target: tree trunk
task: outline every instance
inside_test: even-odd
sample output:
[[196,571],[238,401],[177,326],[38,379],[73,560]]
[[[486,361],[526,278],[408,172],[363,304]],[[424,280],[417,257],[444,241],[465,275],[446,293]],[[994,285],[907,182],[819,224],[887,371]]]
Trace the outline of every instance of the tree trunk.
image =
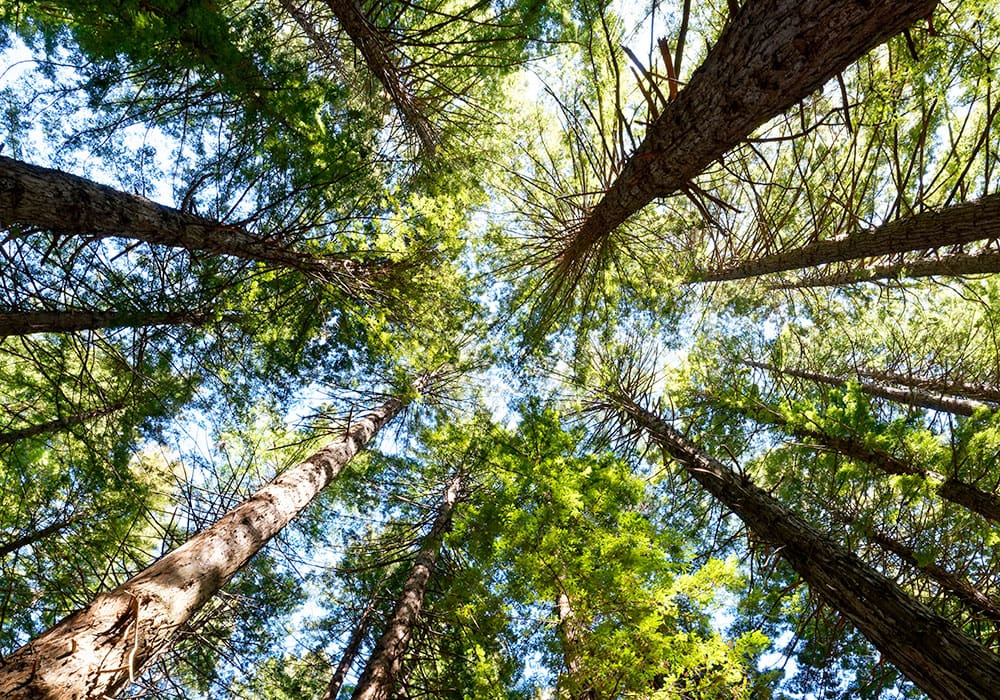
[[0,445],[13,444],[25,439],[39,435],[62,430],[81,424],[93,419],[107,416],[125,408],[127,404],[122,401],[103,407],[86,411],[19,429],[11,430],[0,433]]
[[556,601],[556,610],[558,618],[558,634],[563,654],[564,663],[569,687],[569,695],[572,700],[598,700],[598,695],[595,688],[587,679],[582,677],[581,663],[579,653],[582,634],[568,595],[564,590],[559,590]]
[[913,279],[924,277],[958,277],[981,274],[994,274],[1000,272],[1000,253],[991,251],[972,254],[953,253],[934,258],[925,258],[877,266],[822,273],[794,280],[767,285],[771,289],[800,289],[837,286],[845,286],[869,281]]
[[84,513],[78,513],[53,523],[41,529],[25,534],[18,538],[8,542],[0,546],[0,559],[26,546],[33,545],[54,534],[60,532],[84,517]]
[[450,482],[429,533],[424,538],[400,597],[385,630],[376,644],[350,700],[389,700],[396,688],[397,680],[415,623],[420,616],[427,585],[435,564],[443,537],[450,527],[454,506],[459,499],[463,488],[463,475],[459,472]]
[[739,517],[758,538],[772,546],[825,602],[849,619],[883,656],[932,698],[943,700],[990,700],[1000,686],[1000,658],[925,605],[907,595],[897,584],[868,566],[861,559],[724,464],[701,451],[659,417],[647,411],[630,399],[622,398],[611,402],[670,456],[679,462],[692,478]]
[[944,378],[926,377],[906,373],[859,369],[855,371],[860,376],[884,383],[891,382],[899,385],[917,388],[929,392],[954,396],[976,401],[980,401],[1000,404],[1000,386],[993,384],[970,382],[966,382]]
[[171,645],[176,632],[260,549],[287,525],[405,405],[394,397],[350,427],[342,438],[335,440],[298,465],[282,473],[239,506],[122,585],[97,596],[91,604],[68,617],[0,662],[0,696],[13,700],[77,700],[113,697],[133,681],[146,663]]
[[160,325],[179,325],[198,326],[208,324],[215,318],[214,314],[189,311],[166,312],[124,311],[26,311],[18,312],[0,313],[0,337],[29,335],[39,333],[61,333],[108,328],[133,328]]
[[366,278],[371,274],[364,265],[351,260],[315,257],[292,249],[276,241],[256,236],[237,226],[228,225],[156,203],[61,171],[37,166],[0,156],[0,227],[8,229],[14,226],[34,228],[61,234],[95,237],[120,236],[150,243],[185,249],[193,253],[221,254],[263,263],[273,267],[294,269],[336,285],[347,293],[355,294],[366,288]]
[[400,68],[389,55],[391,40],[373,25],[355,0],[324,0],[363,58],[368,68],[381,84],[402,116],[404,122],[418,138],[426,155],[433,155],[436,145],[435,131],[428,118],[419,107],[400,76]]
[[[985,404],[976,401],[923,390],[913,386],[906,388],[893,387],[885,384],[867,381],[859,381],[862,391],[868,395],[912,406],[964,416],[971,416],[978,410],[985,407]],[[779,368],[773,365],[745,360],[744,365],[767,371],[773,374],[782,374],[841,388],[846,384],[846,380],[836,376],[795,368]]]
[[797,249],[764,256],[727,269],[711,271],[698,277],[698,281],[723,281],[743,279],[772,273],[852,260],[919,250],[927,250],[1000,237],[1000,194],[992,194],[975,201],[968,202],[935,211],[927,211],[888,223],[871,230],[855,232],[841,239],[819,241]]
[[347,674],[354,663],[368,630],[371,616],[374,610],[378,592],[376,589],[355,625],[348,643],[334,672],[321,700],[336,700]]
[[630,216],[654,199],[677,192],[710,164],[746,138],[757,127],[799,102],[872,48],[932,13],[937,0],[750,0],[743,5],[677,98],[668,103],[660,117],[649,126],[645,139],[626,162],[610,188],[578,228],[564,254],[561,267],[571,269]]
[[[725,404],[753,420],[778,426],[797,437],[812,440],[820,446],[852,459],[864,462],[888,474],[918,476],[931,482],[933,490],[943,499],[952,502],[980,515],[990,521],[1000,524],[1000,496],[983,491],[954,477],[948,477],[928,469],[923,469],[884,451],[870,446],[855,438],[832,435],[818,427],[813,429],[794,424],[780,412],[765,405],[757,405],[754,409]],[[710,401],[716,400],[706,393],[702,393]]]

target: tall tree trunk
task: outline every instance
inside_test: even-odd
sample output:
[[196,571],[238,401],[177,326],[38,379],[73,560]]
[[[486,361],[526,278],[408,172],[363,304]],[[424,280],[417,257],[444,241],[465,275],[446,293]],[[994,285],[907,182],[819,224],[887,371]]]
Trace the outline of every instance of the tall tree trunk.
[[394,397],[349,428],[343,437],[330,443],[302,463],[286,471],[214,523],[122,585],[97,596],[91,604],[69,616],[0,662],[0,696],[13,700],[101,699],[114,696],[135,679],[147,661],[170,646],[176,633],[248,560],[305,508],[405,404]]
[[578,228],[564,253],[561,268],[571,269],[628,218],[655,198],[664,197],[681,189],[712,162],[742,141],[757,127],[802,100],[872,48],[932,13],[937,0],[750,0],[743,5],[685,86],[649,127],[642,143],[626,162],[610,188]]
[[564,590],[560,589],[556,601],[556,610],[558,618],[558,634],[562,651],[571,700],[598,700],[598,694],[592,683],[587,679],[583,677],[579,651],[582,640],[581,630],[568,595]]
[[960,397],[974,401],[980,401],[1000,404],[1000,386],[993,384],[952,380],[946,378],[926,377],[907,373],[861,369],[856,370],[858,376],[867,378],[884,383],[891,382],[899,385],[917,388],[929,392],[944,394]]
[[463,476],[460,472],[454,476],[447,489],[430,531],[424,538],[400,597],[383,633],[371,654],[350,700],[388,700],[395,690],[398,677],[414,626],[420,615],[428,582],[436,562],[443,536],[450,527],[454,507],[461,495],[463,487]]
[[[986,405],[977,401],[923,390],[914,386],[901,388],[875,382],[860,380],[859,384],[863,392],[869,395],[908,405],[964,416],[971,416]],[[779,368],[773,365],[745,359],[744,364],[774,374],[782,374],[832,386],[841,387],[846,384],[846,380],[837,376],[796,368]]]
[[263,263],[274,267],[294,269],[313,276],[353,294],[365,289],[371,272],[365,264],[346,259],[316,257],[293,249],[276,241],[251,234],[242,228],[215,221],[156,203],[139,196],[122,192],[74,175],[0,156],[0,229],[21,226],[64,234],[95,237],[120,236],[150,243],[185,249],[194,253],[220,254]]
[[373,594],[355,625],[347,645],[324,693],[321,700],[336,700],[347,674],[354,663],[369,628],[371,616],[375,608],[378,593],[377,589]]
[[55,522],[43,528],[25,534],[0,546],[0,559],[24,547],[33,545],[56,533],[60,532],[84,517],[85,513],[79,512]]
[[123,402],[117,402],[106,406],[78,413],[22,428],[0,432],[0,445],[13,444],[25,439],[39,435],[64,430],[73,426],[81,424],[94,419],[104,417],[123,409],[127,404]]
[[771,545],[825,602],[849,619],[883,656],[932,698],[943,700],[987,700],[995,697],[1000,684],[1000,658],[925,605],[907,595],[897,584],[868,566],[865,562],[748,480],[699,449],[659,417],[647,411],[629,398],[617,397],[609,403],[640,428],[710,494],[735,513],[759,539]]
[[[845,286],[868,281],[913,279],[924,277],[957,277],[981,274],[994,274],[1000,272],[1000,253],[989,251],[973,254],[953,253],[934,258],[925,258],[889,264],[838,271],[823,272],[794,280],[767,285],[771,289],[800,289],[837,286]],[[697,281],[708,281],[702,278]]]
[[[961,506],[995,523],[1000,523],[1000,496],[984,491],[953,477],[947,477],[932,470],[921,468],[880,449],[869,446],[857,438],[832,435],[819,427],[811,428],[795,424],[779,411],[763,404],[750,408],[725,402],[725,405],[756,421],[778,426],[796,437],[811,440],[821,446],[849,458],[864,462],[888,474],[918,476],[931,482],[933,489],[941,498]],[[704,391],[701,395],[710,401],[719,401]]]
[[0,313],[0,337],[13,336],[22,336],[39,333],[61,333],[108,328],[133,328],[160,325],[179,325],[198,326],[208,324],[215,318],[214,314],[194,311],[161,312],[157,311],[33,311]]
[[977,200],[948,207],[935,211],[926,211],[888,223],[871,230],[858,231],[840,239],[819,241],[801,248],[764,256],[726,269],[711,271],[700,276],[698,281],[722,281],[743,279],[766,274],[858,259],[919,250],[927,250],[1000,237],[1000,194],[992,194]]
[[386,35],[373,25],[356,0],[324,0],[363,58],[368,68],[381,84],[400,113],[407,127],[411,129],[418,138],[424,151],[429,155],[433,155],[436,145],[436,137],[434,128],[409,91],[401,77],[401,66],[397,65],[389,53],[391,41]]

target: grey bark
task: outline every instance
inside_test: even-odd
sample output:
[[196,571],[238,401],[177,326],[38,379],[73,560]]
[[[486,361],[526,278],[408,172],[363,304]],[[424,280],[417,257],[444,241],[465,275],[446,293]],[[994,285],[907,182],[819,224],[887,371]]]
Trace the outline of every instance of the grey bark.
[[366,278],[372,274],[365,265],[352,260],[316,257],[293,249],[277,241],[254,235],[239,227],[208,219],[60,171],[37,166],[0,156],[0,228],[27,227],[63,234],[98,238],[116,236],[183,249],[193,253],[219,254],[262,263],[274,267],[295,269],[337,286],[348,293],[356,294],[367,287]]
[[703,452],[661,418],[651,413],[628,398],[618,397],[609,402],[640,428],[710,494],[736,514],[759,539],[773,547],[825,602],[845,616],[892,664],[932,698],[939,700],[988,700],[996,697],[996,689],[1000,687],[1000,658],[925,605],[907,595],[898,585],[869,566],[861,559],[724,464]]
[[421,546],[394,610],[365,667],[350,700],[388,700],[396,689],[397,681],[414,626],[420,616],[427,585],[435,565],[442,540],[451,524],[453,510],[461,495],[463,487],[463,474],[457,474],[449,484],[430,531],[422,540]]
[[[1000,193],[935,211],[927,211],[882,225],[874,229],[855,232],[841,239],[819,241],[800,248],[765,256],[725,269],[708,272],[699,276],[698,281],[723,281],[743,279],[772,273],[852,260],[920,250],[927,250],[1000,237]],[[967,265],[974,256],[964,256],[963,263]],[[930,267],[925,263],[925,272]],[[990,260],[986,256],[984,264]]]
[[574,700],[598,700],[598,693],[589,680],[583,677],[579,650],[582,642],[582,634],[579,621],[573,609],[568,594],[563,590],[559,590],[556,601],[556,608],[558,623],[558,634],[563,654],[567,682],[570,697]]
[[864,377],[883,383],[892,383],[903,386],[913,387],[929,393],[945,394],[970,400],[994,403],[1000,403],[1000,386],[993,384],[978,382],[969,382],[945,378],[927,377],[906,373],[865,369],[861,367],[855,371],[859,377]]
[[282,474],[214,523],[122,585],[98,595],[87,607],[75,612],[0,662],[0,696],[12,700],[74,700],[111,698],[128,686],[153,657],[170,646],[176,633],[249,559],[306,507],[405,404],[394,397],[347,429],[346,433]]
[[571,269],[630,216],[658,197],[668,196],[682,188],[710,164],[745,139],[755,128],[794,105],[870,50],[932,12],[937,0],[752,0],[745,3],[676,98],[666,105],[661,116],[652,123],[638,149],[629,157],[610,188],[577,229],[563,256],[562,268]]

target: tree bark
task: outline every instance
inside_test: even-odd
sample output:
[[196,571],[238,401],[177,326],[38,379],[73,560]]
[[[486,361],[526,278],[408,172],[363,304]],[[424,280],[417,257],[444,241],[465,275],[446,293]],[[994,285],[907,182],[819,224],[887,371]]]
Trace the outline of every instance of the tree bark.
[[[827,264],[912,251],[933,249],[1000,237],[1000,194],[992,194],[977,200],[934,211],[927,211],[888,223],[871,230],[859,231],[840,239],[819,241],[797,249],[764,256],[726,269],[711,271],[699,276],[698,282],[738,280],[773,273]],[[964,256],[966,265],[976,256]]]
[[994,274],[1000,272],[1000,253],[991,251],[972,254],[953,253],[934,258],[921,259],[877,266],[822,273],[794,280],[767,285],[771,289],[801,289],[849,285],[880,280],[894,280],[913,279],[925,277],[959,277],[981,274]]
[[[985,407],[983,403],[968,399],[923,390],[914,386],[901,388],[875,382],[860,380],[859,384],[863,392],[869,395],[912,406],[965,416],[972,416],[976,411]],[[782,374],[833,386],[841,387],[846,384],[846,380],[840,377],[796,368],[779,368],[770,364],[747,360],[743,362],[748,366],[767,371],[773,374]]]
[[290,248],[276,241],[253,235],[242,228],[211,220],[60,171],[36,166],[0,155],[0,228],[19,226],[41,229],[55,233],[97,238],[119,236],[150,243],[184,249],[193,253],[219,254],[263,263],[273,267],[294,269],[336,285],[344,291],[355,295],[367,287],[366,278],[371,274],[364,264],[352,260],[316,257]]
[[281,474],[239,506],[122,585],[97,596],[91,604],[69,616],[0,662],[0,696],[13,700],[77,700],[113,697],[134,680],[145,664],[171,644],[175,634],[249,559],[306,507],[405,404],[394,397],[349,428],[342,438],[335,440],[298,465]]
[[0,313],[0,337],[29,335],[39,333],[61,333],[108,328],[133,328],[160,325],[179,325],[198,326],[208,324],[215,318],[214,314],[190,311],[165,312],[155,311],[89,311],[33,311]]
[[321,700],[336,700],[345,679],[356,659],[361,646],[367,633],[370,622],[370,618],[374,610],[378,592],[376,589],[355,625],[347,645],[324,693]]
[[35,544],[54,534],[60,532],[84,517],[84,513],[76,513],[76,514],[55,522],[45,527],[23,535],[0,546],[0,559],[24,547]]
[[865,562],[748,480],[699,449],[659,417],[643,409],[631,399],[617,397],[610,402],[684,468],[703,488],[737,515],[758,538],[772,546],[825,602],[849,619],[883,656],[932,698],[943,700],[987,700],[996,697],[996,689],[1000,687],[1000,658],[925,605],[907,595],[897,584],[868,566]]
[[615,181],[577,229],[565,252],[561,266],[569,270],[630,216],[652,200],[678,191],[709,165],[747,137],[757,127],[800,101],[870,50],[932,12],[937,0],[750,0],[743,5],[685,87],[650,126],[642,143],[625,163]]
[[556,601],[556,609],[558,620],[558,635],[560,640],[569,688],[569,694],[572,700],[598,700],[598,694],[592,683],[582,677],[582,666],[579,653],[582,636],[578,620],[574,612],[568,594],[563,590],[559,590]]
[[372,24],[356,0],[324,0],[363,58],[368,68],[381,84],[402,116],[404,122],[418,138],[426,155],[433,155],[436,145],[436,137],[434,128],[409,91],[401,78],[400,66],[395,63],[389,53],[390,39]]
[[945,378],[926,377],[906,373],[861,369],[855,370],[858,376],[867,378],[884,383],[889,382],[904,386],[913,387],[931,393],[945,394],[966,399],[1000,404],[1000,386],[993,384],[952,380]]
[[450,527],[454,507],[461,496],[463,485],[463,476],[460,472],[451,480],[430,531],[424,538],[400,597],[385,630],[376,644],[350,700],[389,700],[396,688],[397,680],[415,623],[420,615],[428,582],[436,562],[443,536]]
[[0,434],[0,445],[13,444],[25,439],[39,435],[63,430],[73,426],[81,424],[93,419],[107,416],[126,407],[126,403],[118,402],[103,407],[81,412],[23,428],[5,431]]

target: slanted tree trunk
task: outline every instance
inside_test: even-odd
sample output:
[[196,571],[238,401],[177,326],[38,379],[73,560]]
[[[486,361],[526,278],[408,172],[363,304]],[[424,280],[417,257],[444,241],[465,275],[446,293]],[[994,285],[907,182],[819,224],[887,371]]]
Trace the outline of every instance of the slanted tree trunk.
[[[921,468],[880,449],[874,448],[855,438],[833,435],[819,427],[811,428],[793,423],[781,412],[761,403],[751,408],[726,402],[726,406],[738,411],[752,420],[777,426],[796,437],[811,440],[819,446],[833,451],[846,457],[866,463],[888,474],[918,476],[930,482],[934,491],[943,499],[952,502],[980,515],[990,521],[1000,524],[1000,496],[979,489],[954,477],[947,477],[932,470]],[[703,391],[702,396],[711,401],[719,401]]]
[[426,154],[432,155],[436,146],[435,130],[427,116],[420,108],[401,77],[401,68],[390,55],[391,41],[386,35],[373,25],[356,0],[324,0],[363,58],[368,68],[381,84],[401,115],[405,124],[417,137]]
[[562,268],[571,269],[630,216],[654,199],[677,192],[710,164],[746,138],[757,127],[802,100],[868,51],[932,12],[937,0],[750,0],[744,3],[683,89],[650,126],[640,147],[629,157],[611,187],[578,228],[563,254]]
[[[981,274],[994,274],[1000,272],[1000,252],[987,251],[974,254],[951,253],[934,258],[924,258],[908,261],[839,271],[823,272],[794,280],[767,285],[769,289],[801,289],[850,285],[858,283],[882,280],[897,280],[927,277],[958,277]],[[702,278],[696,281],[707,281]]]
[[566,672],[565,676],[571,700],[598,700],[599,696],[592,683],[583,677],[580,649],[582,641],[582,632],[568,595],[564,590],[560,590],[556,598],[557,629],[563,656]]
[[1000,403],[1000,386],[993,384],[955,380],[944,378],[926,377],[905,373],[862,369],[856,371],[858,376],[867,378],[884,383],[891,382],[902,386],[913,387],[931,393],[946,394],[971,400],[995,403]]
[[15,539],[0,545],[0,558],[17,551],[22,548],[35,544],[67,528],[84,517],[85,513],[79,512],[54,522],[47,526],[40,529],[25,534]]
[[394,397],[349,428],[343,436],[322,448],[302,463],[286,471],[214,523],[122,585],[97,596],[87,607],[75,612],[0,662],[0,696],[12,700],[102,699],[115,696],[136,678],[146,663],[170,646],[177,632],[249,559],[306,507],[405,404]]
[[871,230],[858,231],[840,239],[819,241],[800,248],[765,256],[728,268],[709,272],[699,276],[698,281],[722,281],[743,279],[772,273],[852,260],[920,250],[927,250],[1000,237],[1000,194],[992,194],[977,200],[933,211],[926,211],[888,223]]
[[[971,416],[985,405],[977,401],[923,390],[914,386],[903,388],[862,380],[859,384],[863,392],[869,395],[908,405],[965,416]],[[795,368],[779,368],[773,365],[749,360],[745,360],[743,364],[775,374],[782,374],[832,386],[841,387],[846,384],[846,380],[837,376]]]
[[98,238],[120,236],[150,243],[185,249],[193,253],[219,254],[260,262],[273,267],[294,269],[313,276],[353,294],[365,289],[371,273],[364,264],[352,260],[316,257],[293,249],[277,241],[254,235],[242,228],[214,221],[60,171],[36,166],[0,155],[0,228],[27,227],[63,234]]
[[208,324],[215,318],[214,314],[194,311],[161,312],[129,311],[89,311],[32,311],[0,313],[0,337],[29,335],[39,333],[61,333],[108,328],[134,328],[158,325],[177,325],[198,326]]
[[44,434],[64,430],[73,426],[82,424],[94,419],[104,417],[123,409],[127,404],[123,402],[118,402],[102,407],[78,413],[22,428],[0,432],[0,445],[13,444],[25,439]]
[[378,593],[377,589],[373,594],[355,625],[347,645],[324,693],[321,700],[336,700],[347,674],[353,666],[368,630],[371,616],[374,611]]
[[423,538],[420,548],[392,615],[369,658],[350,700],[388,700],[396,689],[397,681],[413,629],[420,615],[428,582],[436,562],[443,537],[450,527],[454,507],[461,496],[463,485],[463,475],[459,472],[450,482],[429,533]]
[[695,446],[660,417],[648,412],[628,397],[616,397],[607,403],[621,412],[669,456],[677,461],[704,489],[737,515],[758,538],[773,547],[817,594],[849,620],[894,665],[929,696],[938,700],[986,700],[996,697],[996,689],[1000,687],[1000,658],[927,606],[907,595],[900,587],[748,480]]

